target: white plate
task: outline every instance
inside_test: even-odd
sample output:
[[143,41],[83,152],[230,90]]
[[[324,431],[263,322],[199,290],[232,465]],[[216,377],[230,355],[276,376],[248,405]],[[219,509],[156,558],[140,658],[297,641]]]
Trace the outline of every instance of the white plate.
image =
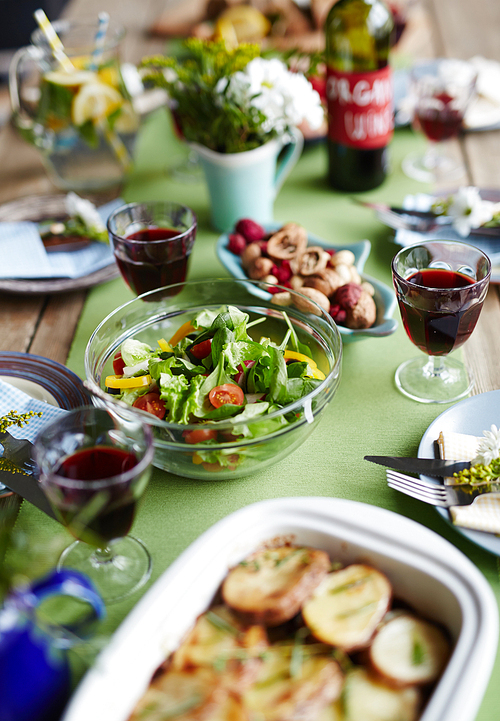
[[[441,431],[455,432],[477,436],[482,436],[484,430],[489,430],[492,424],[500,426],[500,389],[468,398],[451,407],[438,416],[425,432],[421,440],[418,451],[418,457],[425,458],[439,457],[435,450],[435,443]],[[438,513],[451,524],[454,529],[476,544],[493,553],[500,556],[500,538],[492,534],[466,529],[452,524],[447,509],[437,508]],[[427,480],[439,483],[435,478],[424,476]]]
[[387,510],[354,501],[329,498],[302,497],[267,500],[245,507],[218,522],[189,547],[159,579],[132,611],[75,692],[62,721],[125,721],[146,688],[155,669],[175,649],[198,615],[208,607],[227,571],[264,542],[278,537],[323,549],[343,564],[361,560],[374,565],[389,576],[396,597],[408,602],[424,616],[446,625],[454,644],[452,655],[442,677],[431,696],[419,721],[473,721],[489,679],[496,653],[498,634],[498,609],[492,590],[479,570],[449,542],[420,524]]

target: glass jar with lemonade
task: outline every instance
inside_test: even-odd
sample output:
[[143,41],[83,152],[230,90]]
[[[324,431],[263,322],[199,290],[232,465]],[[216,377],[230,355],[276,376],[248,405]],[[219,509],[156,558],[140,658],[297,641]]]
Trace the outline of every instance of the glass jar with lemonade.
[[26,139],[40,149],[46,167],[54,183],[64,190],[90,191],[108,188],[120,184],[129,170],[139,121],[120,71],[119,47],[124,35],[123,29],[110,23],[102,51],[97,59],[93,51],[97,23],[82,23],[61,20],[53,25],[64,46],[64,52],[70,62],[65,66],[56,60],[44,34],[39,29],[32,34],[32,45],[17,52],[11,64],[9,83],[15,124]]

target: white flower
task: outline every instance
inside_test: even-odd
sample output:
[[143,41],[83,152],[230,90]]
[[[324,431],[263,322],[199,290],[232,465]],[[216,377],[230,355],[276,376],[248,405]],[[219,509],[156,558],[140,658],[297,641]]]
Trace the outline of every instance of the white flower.
[[453,218],[452,226],[461,237],[468,237],[472,228],[478,228],[492,219],[494,203],[488,201],[482,200],[480,196],[478,188],[470,186],[460,188],[454,196],[450,205],[447,211],[447,215]]
[[221,93],[226,92],[226,97],[250,113],[254,110],[260,111],[265,117],[262,128],[265,133],[275,132],[280,135],[285,134],[290,127],[299,125],[305,119],[313,129],[320,127],[323,120],[323,110],[319,96],[303,74],[290,72],[283,62],[277,59],[265,59],[258,57],[250,61],[244,70],[237,72],[228,79],[223,77],[216,86],[216,92]]
[[79,218],[84,224],[88,228],[96,233],[105,232],[106,228],[94,204],[87,200],[80,197],[75,192],[71,192],[66,195],[65,202],[66,210],[69,216]]
[[490,431],[483,431],[484,438],[479,441],[476,457],[471,462],[471,466],[479,464],[488,465],[496,459],[500,457],[500,430],[493,424]]

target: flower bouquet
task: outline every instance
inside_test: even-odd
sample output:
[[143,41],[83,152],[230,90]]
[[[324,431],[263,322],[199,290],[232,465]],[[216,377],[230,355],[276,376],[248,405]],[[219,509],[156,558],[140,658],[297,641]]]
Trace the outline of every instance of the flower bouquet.
[[230,230],[240,218],[249,217],[263,224],[273,220],[272,208],[275,197],[300,155],[304,141],[297,127],[305,119],[311,128],[320,127],[323,120],[323,110],[319,95],[303,74],[291,71],[281,59],[261,57],[259,45],[243,44],[229,50],[222,41],[207,41],[191,38],[184,43],[187,54],[181,58],[153,57],[144,59],[142,64],[146,72],[144,82],[166,89],[176,129],[198,154],[206,177],[211,203],[213,226],[220,231]]

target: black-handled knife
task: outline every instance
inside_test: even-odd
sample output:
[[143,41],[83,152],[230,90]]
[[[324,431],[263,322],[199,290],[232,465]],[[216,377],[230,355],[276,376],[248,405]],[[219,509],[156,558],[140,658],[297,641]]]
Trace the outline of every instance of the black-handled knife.
[[405,457],[379,456],[365,456],[364,459],[371,462],[405,472],[410,473],[417,473],[431,476],[444,477],[448,477],[465,469],[470,468],[470,461],[464,461],[433,459]]

